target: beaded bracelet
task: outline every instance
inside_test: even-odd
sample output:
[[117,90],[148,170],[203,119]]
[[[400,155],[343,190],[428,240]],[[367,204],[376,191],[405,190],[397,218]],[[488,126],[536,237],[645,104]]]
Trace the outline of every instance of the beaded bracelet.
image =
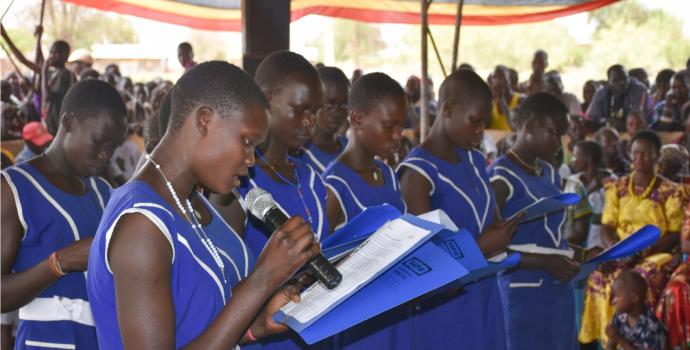
[[58,262],[57,254],[57,250],[50,255],[49,260],[49,267],[52,273],[58,278],[63,276],[66,275],[66,274],[61,267],[59,260]]
[[248,328],[246,333],[245,334],[246,339],[250,342],[256,342],[257,340],[257,339],[253,334],[251,331],[252,330]]

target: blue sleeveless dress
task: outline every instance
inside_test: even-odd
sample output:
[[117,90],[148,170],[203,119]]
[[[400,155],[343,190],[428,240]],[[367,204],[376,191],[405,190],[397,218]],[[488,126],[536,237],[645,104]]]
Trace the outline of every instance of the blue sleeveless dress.
[[[416,348],[441,349],[506,349],[506,343],[502,304],[498,288],[496,277],[490,277],[463,287],[459,294],[449,293],[432,297],[418,303],[414,318],[415,322],[414,343]],[[444,210],[457,227],[467,229],[476,239],[493,220],[496,206],[494,194],[484,167],[485,157],[477,150],[467,151],[456,147],[455,153],[460,161],[454,165],[437,157],[420,147],[415,147],[397,169],[400,178],[407,171],[415,171],[426,178],[431,185],[430,200],[431,208]]]
[[232,287],[238,284],[243,279],[247,277],[252,269],[255,261],[255,257],[244,242],[242,238],[233,230],[217,211],[213,205],[202,195],[197,192],[196,196],[208,209],[212,215],[212,221],[206,226],[204,226],[204,230],[216,247],[225,265],[225,274],[227,282]]
[[[18,215],[25,233],[22,239],[12,268],[12,272],[21,272],[29,269],[45,259],[54,252],[78,240],[94,236],[104,209],[110,197],[110,186],[103,179],[96,177],[82,177],[88,191],[83,195],[74,195],[66,193],[54,186],[31,163],[25,162],[1,171],[10,187],[16,203]],[[97,349],[96,331],[86,288],[86,272],[72,272],[59,279],[40,293],[33,301],[19,309],[19,323],[15,345],[15,349],[43,349],[48,348],[77,349]]]
[[[509,349],[569,349],[577,348],[575,321],[574,289],[571,283],[561,283],[542,270],[518,270],[499,276],[499,286],[504,306]],[[514,214],[541,198],[560,194],[560,177],[550,164],[540,161],[542,175],[538,177],[529,174],[505,156],[498,159],[489,170],[493,180],[500,180],[508,185],[510,192],[502,211],[504,217]],[[527,244],[535,244],[542,247],[567,250],[568,244],[562,232],[565,221],[565,211],[561,210],[538,219],[520,224],[510,244],[514,245]]]
[[[325,211],[326,195],[326,189],[320,175],[309,166],[294,158],[289,158],[294,163],[301,191],[295,186],[281,182],[277,182],[259,166],[255,166],[249,169],[249,176],[241,178],[241,186],[237,189],[243,198],[253,188],[258,186],[270,193],[280,209],[289,216],[300,216],[307,222],[311,217],[311,226],[318,239],[325,238],[328,233],[329,227]],[[272,232],[259,220],[248,214],[248,222],[245,228],[244,239],[254,256],[258,257]]]
[[347,137],[340,135],[336,135],[337,139],[341,147],[341,152],[332,153],[328,153],[312,143],[307,144],[301,148],[301,152],[298,158],[303,162],[310,166],[319,173],[323,173],[330,163],[336,159],[345,148],[348,141]]
[[[325,211],[326,199],[326,188],[319,174],[309,166],[297,159],[291,157],[290,160],[295,164],[297,182],[300,186],[301,191],[295,186],[281,182],[277,182],[258,165],[249,169],[249,176],[241,179],[241,186],[237,189],[243,198],[253,188],[258,186],[270,193],[280,209],[289,216],[300,216],[311,223],[312,229],[318,240],[325,238],[328,234],[329,226]],[[332,340],[328,339],[309,347],[295,332],[289,331],[254,343],[242,346],[243,349],[330,349]],[[244,239],[254,256],[258,257],[272,233],[263,222],[248,213],[248,221],[245,228]]]
[[[406,206],[401,196],[399,182],[393,170],[388,165],[376,160],[375,165],[380,169],[384,179],[383,186],[372,186],[350,168],[337,161],[331,162],[323,174],[326,184],[336,197],[344,214],[346,223],[369,206],[388,204],[393,206],[402,213],[406,213]],[[409,334],[411,330],[408,318],[410,309],[405,305],[386,312],[343,332],[337,338],[338,348],[347,349],[403,349],[409,345]]]
[[[117,315],[114,280],[107,258],[106,247],[110,240],[113,228],[121,216],[127,213],[139,213],[146,216],[151,222],[155,224],[169,242],[173,253],[171,264],[170,287],[175,315],[175,347],[180,348],[187,344],[204,331],[218,315],[231,296],[233,284],[225,283],[221,270],[192,228],[191,224],[163,199],[147,184],[141,181],[131,181],[114,191],[102,219],[91,248],[88,269],[87,289],[91,301],[100,349],[123,349]],[[242,261],[243,257],[231,257],[235,261]],[[234,268],[226,265],[225,270]]]
[[342,163],[335,161],[331,163],[322,174],[327,187],[330,188],[337,198],[345,217],[345,222],[347,222],[368,207],[383,204],[388,204],[393,206],[403,213],[406,213],[406,206],[401,196],[399,182],[392,168],[380,161],[375,160],[375,165],[379,168],[384,179],[383,186],[372,186],[350,168]]

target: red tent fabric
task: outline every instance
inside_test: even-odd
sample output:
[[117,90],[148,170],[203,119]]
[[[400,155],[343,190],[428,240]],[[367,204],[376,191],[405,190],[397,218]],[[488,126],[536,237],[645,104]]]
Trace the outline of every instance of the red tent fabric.
[[[67,2],[90,7],[199,29],[219,31],[241,31],[241,0],[208,1],[202,0],[62,0]],[[613,3],[619,0],[466,0],[463,10],[463,25],[499,25],[542,21],[596,9]],[[396,23],[419,24],[420,18],[420,3],[416,0],[291,0],[291,20],[294,21],[302,17],[312,14],[377,23]],[[453,0],[435,0],[429,8],[429,23],[433,25],[454,25],[457,2]]]

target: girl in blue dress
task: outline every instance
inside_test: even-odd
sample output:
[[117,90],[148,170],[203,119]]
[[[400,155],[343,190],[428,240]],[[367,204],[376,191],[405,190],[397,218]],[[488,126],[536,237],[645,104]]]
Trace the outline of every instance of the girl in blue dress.
[[[268,103],[261,91],[247,74],[226,62],[213,61],[199,64],[180,78],[173,89],[171,114],[167,132],[131,181],[114,191],[92,244],[88,268],[87,290],[91,301],[100,347],[104,349],[139,348],[232,348],[238,344],[252,341],[287,329],[272,322],[271,315],[297,294],[275,291],[319,250],[308,225],[299,218],[289,219],[269,240],[249,275],[236,284],[232,284],[234,266],[229,266],[207,232],[213,227],[212,218],[197,214],[191,204],[197,187],[202,186],[215,193],[229,193],[253,163],[254,145],[266,136]],[[238,253],[228,248],[228,254],[235,263],[241,259]]]
[[[458,70],[447,78],[440,86],[439,113],[425,142],[412,150],[398,168],[398,173],[401,177],[402,192],[410,213],[420,214],[437,209],[444,210],[457,227],[466,229],[473,235],[485,256],[490,257],[505,247],[517,225],[517,219],[505,222],[495,215],[496,209],[495,197],[484,168],[485,158],[476,148],[480,144],[485,124],[491,115],[491,91],[481,78],[470,70]],[[419,302],[414,319],[414,347],[433,349],[502,349],[506,347],[502,305],[495,276],[462,287],[462,291],[443,294]]]
[[[579,272],[579,264],[567,256],[568,243],[563,234],[565,211],[561,210],[539,218],[520,224],[508,248],[522,253],[522,260],[517,270],[505,273],[499,277],[499,286],[504,305],[509,349],[575,349],[577,345],[574,309],[574,289],[570,280]],[[566,132],[568,125],[568,109],[555,97],[545,93],[537,93],[528,97],[518,110],[514,118],[517,135],[516,141],[506,155],[498,159],[489,170],[499,209],[504,218],[519,211],[541,198],[561,194],[559,175],[549,163],[559,149],[562,135]],[[524,249],[527,244],[550,249],[548,254],[534,253],[535,249]]]
[[351,129],[353,140],[347,146],[344,152],[334,161],[330,163],[323,176],[329,191],[327,210],[329,221],[333,227],[345,223],[370,206],[388,204],[397,208],[400,212],[405,213],[406,208],[401,196],[399,182],[392,168],[375,158],[384,159],[396,152],[400,145],[401,135],[407,108],[404,90],[396,81],[383,73],[371,73],[360,78],[353,88],[351,96],[350,110]]
[[348,98],[350,87],[349,80],[341,70],[335,67],[323,67],[318,69],[319,76],[323,84],[323,95],[322,104],[314,117],[314,125],[311,131],[311,139],[301,150],[299,159],[314,168],[317,172],[322,173],[329,164],[344,150],[347,143],[347,138],[337,133],[347,121],[348,113]]
[[[313,117],[322,101],[322,87],[317,71],[308,61],[298,54],[287,51],[280,51],[272,54],[264,59],[257,69],[255,79],[267,97],[270,105],[268,136],[256,149],[257,164],[249,170],[249,176],[243,178],[239,191],[243,197],[254,187],[262,188],[271,194],[280,209],[290,216],[300,216],[310,225],[317,241],[329,235],[329,226],[326,214],[326,189],[318,172],[298,159],[289,156],[288,151],[298,149],[308,140]],[[244,232],[244,239],[256,256],[261,252],[272,233],[264,224],[250,214]],[[291,349],[308,347],[295,332],[290,332],[260,341],[261,348]]]
[[115,148],[124,141],[126,128],[126,108],[118,92],[107,83],[95,80],[88,80],[76,84],[67,92],[61,107],[61,123],[53,143],[44,153],[24,163],[5,169],[2,173],[2,227],[1,231],[2,249],[2,312],[19,309],[19,325],[15,345],[15,349],[42,349],[46,348],[79,349],[97,349],[96,331],[87,293],[85,271],[91,242],[110,196],[110,186],[101,178],[94,176],[105,169]]
[[[244,203],[235,189],[231,193],[226,195],[210,194],[211,199],[217,198],[221,203],[210,204],[211,200],[205,198],[199,190],[191,199],[192,207],[199,216],[204,218],[203,222],[210,222],[204,228],[213,242],[221,256],[225,260],[225,264],[233,268],[226,270],[230,284],[234,286],[242,279],[248,276],[254,264],[254,256],[242,239],[246,217],[244,210]],[[164,136],[168,128],[168,122],[170,118],[170,101],[172,93],[168,93],[161,102],[161,106],[154,117],[149,119],[144,136],[144,143],[146,147],[146,154],[150,154]],[[237,205],[242,209],[237,212],[228,210],[229,205],[222,203],[227,201]],[[146,162],[145,155],[136,170],[141,168]]]
[[[350,97],[351,140],[342,154],[328,166],[323,175],[329,191],[327,205],[328,221],[334,226],[346,223],[369,206],[390,204],[404,214],[406,210],[405,204],[401,196],[399,182],[392,168],[374,157],[385,159],[397,151],[400,144],[402,130],[407,110],[407,103],[403,88],[393,79],[382,73],[373,73],[362,76],[354,85]],[[353,349],[399,349],[409,346],[409,329],[405,328],[407,307],[399,307],[343,332],[339,337],[342,348]]]
[[[251,252],[241,237],[246,219],[244,212],[235,213],[231,217],[224,206],[214,206],[199,190],[190,200],[194,212],[200,219],[205,230],[216,247],[225,264],[230,267],[225,272],[229,285],[233,286],[238,284],[240,280],[246,278],[253,265],[255,256]],[[170,114],[171,93],[168,93],[163,99],[160,107],[153,118],[149,119],[144,138],[146,149],[146,154],[150,154],[160,141],[167,130]],[[237,191],[233,190],[231,194],[225,195],[211,194],[211,198],[215,197],[233,201],[240,199]],[[144,156],[137,169],[141,168],[146,162],[146,156]]]

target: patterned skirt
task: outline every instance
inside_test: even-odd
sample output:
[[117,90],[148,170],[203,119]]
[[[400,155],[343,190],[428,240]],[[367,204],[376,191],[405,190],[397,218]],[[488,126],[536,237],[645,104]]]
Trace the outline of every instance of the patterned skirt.
[[667,286],[664,290],[656,309],[656,316],[666,325],[669,344],[669,348],[677,348],[685,350],[690,349],[690,262],[685,262],[678,267],[672,275]]

